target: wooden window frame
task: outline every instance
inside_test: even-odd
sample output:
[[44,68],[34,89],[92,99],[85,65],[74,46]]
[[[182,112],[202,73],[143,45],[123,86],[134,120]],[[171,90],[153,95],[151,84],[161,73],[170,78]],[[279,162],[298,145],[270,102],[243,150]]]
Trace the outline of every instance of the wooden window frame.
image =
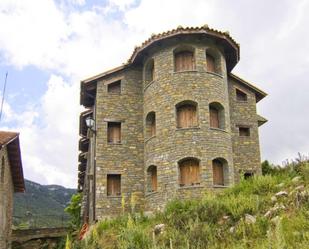
[[121,82],[122,84],[121,80],[117,80],[112,82],[108,84],[107,85],[107,91],[109,95],[120,95],[122,91],[121,86],[122,88],[121,84],[122,86]]
[[107,174],[107,185],[106,183],[107,196],[112,197],[120,197],[121,195],[121,174]]
[[157,167],[153,165],[152,165],[148,167],[147,172],[147,178],[148,176],[147,183],[148,187],[147,192],[157,192],[158,187],[157,176]]
[[188,159],[185,159],[181,161],[178,163],[179,173],[179,185],[180,187],[197,186],[201,184],[200,169],[200,161],[196,159],[192,158]]
[[[190,49],[182,49],[184,50],[174,51],[174,72],[181,72],[192,71],[196,71],[195,55],[195,51]],[[188,55],[186,55],[184,54],[191,54],[192,56],[190,59]],[[190,61],[191,59],[191,63],[189,63]]]
[[248,102],[248,94],[247,94],[241,90],[237,88],[235,89],[236,95],[236,100],[239,102]]
[[176,123],[177,129],[187,129],[194,128],[198,127],[198,107],[196,103],[190,102],[186,102],[176,105]]
[[[121,144],[122,142],[122,124],[121,122],[111,121],[112,122],[107,122],[107,140],[108,144]],[[119,134],[112,134],[112,132],[116,133],[117,132],[112,130],[114,129],[116,130],[115,126],[116,127],[119,129]],[[118,136],[118,140],[117,138]],[[118,126],[120,127],[117,127]],[[115,141],[116,140],[118,141]]]

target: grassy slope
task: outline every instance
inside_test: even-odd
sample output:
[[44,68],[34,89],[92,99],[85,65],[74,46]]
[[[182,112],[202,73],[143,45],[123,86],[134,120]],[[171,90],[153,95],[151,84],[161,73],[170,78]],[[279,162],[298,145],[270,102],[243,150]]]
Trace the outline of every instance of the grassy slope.
[[[84,241],[75,243],[74,248],[138,249],[161,249],[165,248],[182,249],[206,249],[225,248],[234,249],[243,248],[258,249],[309,248],[309,162],[288,167],[284,170],[272,171],[272,175],[259,176],[251,180],[243,180],[237,185],[225,191],[218,195],[208,194],[201,200],[183,201],[172,201],[163,213],[158,213],[152,218],[147,218],[142,215],[133,214],[128,216],[123,216],[113,220],[100,222],[93,227]],[[153,231],[155,224],[165,224],[165,229],[161,234],[154,236]],[[254,216],[256,221],[252,223],[248,222],[245,217],[249,214]],[[272,197],[280,191],[286,191],[289,196]],[[269,217],[265,217],[265,212],[273,210]]]

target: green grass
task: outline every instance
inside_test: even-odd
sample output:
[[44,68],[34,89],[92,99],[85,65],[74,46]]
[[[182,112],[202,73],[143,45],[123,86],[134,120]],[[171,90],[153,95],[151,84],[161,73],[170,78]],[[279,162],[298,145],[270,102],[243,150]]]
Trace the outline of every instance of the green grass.
[[[100,221],[93,227],[86,238],[82,242],[76,241],[72,244],[74,249],[95,249],[99,248],[108,249],[215,249],[223,248],[236,249],[270,249],[309,248],[309,162],[299,162],[282,169],[275,169],[271,168],[271,172],[264,172],[265,175],[255,177],[249,180],[243,180],[238,184],[218,194],[208,193],[200,200],[191,200],[185,201],[173,200],[166,207],[164,212],[155,214],[152,218],[145,217],[141,214],[129,214],[110,220]],[[166,225],[164,232],[155,236],[153,232],[154,225],[162,223]],[[278,197],[275,202],[270,199],[276,193],[284,190],[290,194],[286,197]],[[277,206],[284,206],[284,208],[274,211],[270,217],[264,217],[265,212]],[[255,222],[250,224],[244,219],[247,213],[257,218]],[[304,185],[304,190],[294,190],[299,185]],[[292,180],[296,175],[301,177],[298,181]]]

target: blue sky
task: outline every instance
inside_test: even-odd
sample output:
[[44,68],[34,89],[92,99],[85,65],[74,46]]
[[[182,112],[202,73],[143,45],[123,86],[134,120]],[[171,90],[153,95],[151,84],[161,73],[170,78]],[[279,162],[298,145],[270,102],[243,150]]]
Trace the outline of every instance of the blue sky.
[[308,0],[291,1],[215,0],[104,0],[0,0],[0,88],[1,96],[6,71],[9,73],[3,118],[0,123],[0,128],[19,131],[21,140],[23,163],[25,177],[43,184],[59,184],[76,188],[77,174],[78,113],[83,109],[79,105],[79,83],[81,79],[120,65],[128,59],[136,45],[139,45],[153,33],[162,32],[179,26],[200,26],[205,24],[223,31],[228,30],[233,38],[240,43],[241,57],[239,64],[234,68],[233,72],[268,92],[269,96],[258,104],[258,112],[270,121],[260,129],[262,158],[277,163],[296,157],[298,151],[308,156],[309,148],[309,116],[306,108],[309,104],[309,86],[307,78],[309,71],[309,33],[307,32],[309,4]]

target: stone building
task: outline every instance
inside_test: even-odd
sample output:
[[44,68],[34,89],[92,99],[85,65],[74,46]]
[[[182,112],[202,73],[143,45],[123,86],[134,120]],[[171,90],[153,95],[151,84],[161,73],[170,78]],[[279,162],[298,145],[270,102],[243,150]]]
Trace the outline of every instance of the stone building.
[[87,109],[80,114],[79,169],[79,190],[84,193],[83,215],[86,222],[118,214],[131,209],[149,211],[162,209],[167,202],[174,198],[197,198],[204,192],[228,187],[239,181],[241,177],[249,177],[261,173],[258,127],[268,121],[256,113],[256,103],[265,97],[266,93],[231,72],[239,60],[239,46],[228,33],[212,29],[207,26],[193,28],[179,28],[157,35],[153,35],[140,46],[136,47],[128,62],[119,67],[82,81],[80,103]]
[[1,162],[0,167],[0,248],[3,249],[11,248],[11,232],[13,209],[13,192],[24,192],[25,189],[24,182],[22,164],[21,157],[19,141],[19,134],[14,132],[0,131],[0,158]]

